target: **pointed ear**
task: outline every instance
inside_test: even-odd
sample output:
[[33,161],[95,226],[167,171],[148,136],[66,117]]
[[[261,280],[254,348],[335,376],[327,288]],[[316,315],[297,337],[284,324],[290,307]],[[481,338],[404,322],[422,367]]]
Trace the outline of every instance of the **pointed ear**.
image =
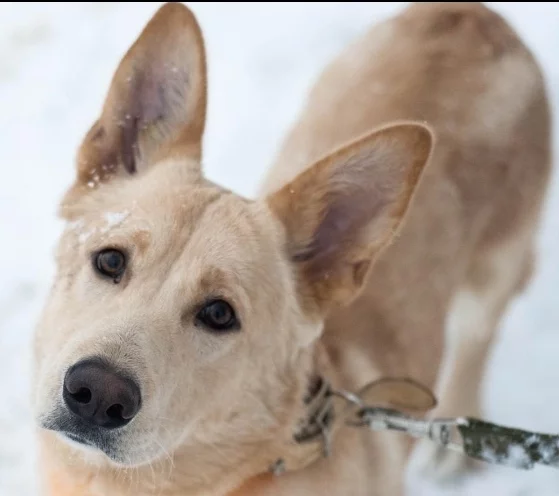
[[155,161],[171,153],[186,153],[199,160],[206,113],[206,65],[204,44],[200,28],[192,12],[181,3],[166,3],[153,17],[122,60],[113,78],[99,119],[95,122],[83,141],[78,154],[76,188],[93,188],[115,176],[132,175],[148,167]]
[[320,308],[333,304],[346,303],[354,297],[362,286],[370,264],[385,246],[391,241],[401,224],[431,152],[433,141],[432,131],[426,126],[418,123],[402,122],[379,129],[337,150],[308,169],[283,188],[268,198],[269,205],[285,227],[287,235],[287,248],[300,276],[301,288],[305,296],[311,296]]

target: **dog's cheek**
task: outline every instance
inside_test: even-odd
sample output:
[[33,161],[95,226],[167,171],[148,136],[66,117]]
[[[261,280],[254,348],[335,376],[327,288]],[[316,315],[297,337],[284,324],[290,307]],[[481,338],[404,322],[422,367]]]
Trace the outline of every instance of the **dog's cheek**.
[[324,324],[321,320],[320,322],[315,322],[304,325],[303,329],[300,334],[300,344],[302,348],[308,348],[314,344],[322,334],[324,328]]
[[61,386],[61,382],[58,377],[56,366],[47,360],[43,360],[37,367],[37,372],[34,380],[32,384],[31,397],[31,402],[33,413],[37,418],[42,419],[49,416],[57,407],[57,400],[60,396],[58,392]]
[[53,383],[56,383],[56,376],[55,372],[57,363],[57,341],[56,336],[53,336],[52,327],[49,316],[53,314],[48,306],[44,312],[44,317],[41,319],[42,325],[38,326],[35,332],[33,351],[33,380],[31,385],[32,401],[34,406],[37,411],[42,410],[47,407],[46,403],[52,394],[53,387]]

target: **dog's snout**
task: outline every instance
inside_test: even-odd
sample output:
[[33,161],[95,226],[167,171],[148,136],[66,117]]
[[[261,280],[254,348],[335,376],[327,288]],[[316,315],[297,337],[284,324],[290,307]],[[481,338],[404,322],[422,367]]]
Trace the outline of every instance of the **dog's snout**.
[[69,410],[90,425],[110,429],[122,427],[131,421],[140,410],[141,402],[141,396],[139,387],[133,380],[119,373],[107,364],[96,360],[86,360],[73,365],[67,372],[64,380],[63,391],[63,398]]

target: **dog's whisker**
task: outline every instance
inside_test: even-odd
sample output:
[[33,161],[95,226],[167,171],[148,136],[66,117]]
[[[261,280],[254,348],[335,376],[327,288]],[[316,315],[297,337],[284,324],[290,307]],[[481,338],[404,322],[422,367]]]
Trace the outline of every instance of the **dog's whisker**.
[[155,442],[160,448],[163,452],[165,456],[165,459],[169,461],[168,462],[167,464],[169,468],[168,478],[170,478],[175,468],[175,463],[174,458],[164,447],[157,439],[154,439]]

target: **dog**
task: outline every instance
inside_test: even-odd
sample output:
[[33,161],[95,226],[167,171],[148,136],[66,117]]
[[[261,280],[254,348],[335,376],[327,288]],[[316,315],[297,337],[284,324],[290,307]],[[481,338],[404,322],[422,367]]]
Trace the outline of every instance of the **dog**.
[[[367,401],[441,415],[481,415],[480,386],[498,324],[509,303],[528,284],[535,265],[535,243],[551,169],[550,112],[543,75],[532,54],[505,20],[481,3],[415,3],[369,30],[328,65],[309,94],[306,106],[286,138],[254,201],[245,199],[205,178],[200,166],[206,113],[206,58],[202,33],[193,13],[181,3],[167,3],[159,9],[121,61],[111,83],[102,111],[79,147],[75,182],[63,197],[59,214],[68,222],[56,252],[57,275],[36,332],[33,404],[36,414],[45,494],[60,496],[315,495],[402,496],[410,456],[432,473],[447,477],[462,467],[465,459],[427,444],[414,445],[401,433],[369,432],[343,425],[353,409],[334,399],[334,392],[356,392],[374,380]],[[435,390],[439,401],[435,409],[428,390]]]

